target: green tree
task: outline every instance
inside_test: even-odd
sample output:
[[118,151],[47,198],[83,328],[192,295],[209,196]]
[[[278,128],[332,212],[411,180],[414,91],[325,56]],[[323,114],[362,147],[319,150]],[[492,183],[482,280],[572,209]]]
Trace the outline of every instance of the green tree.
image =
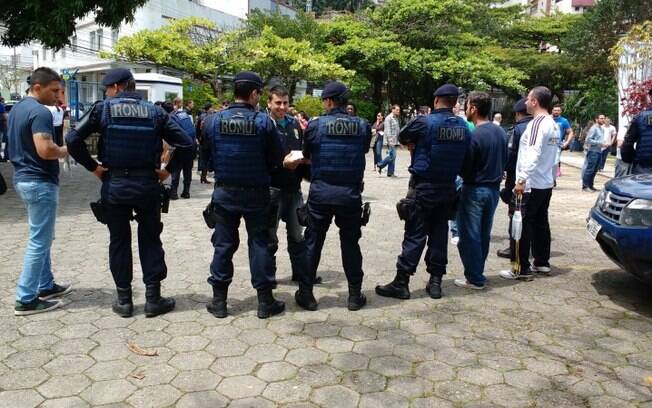
[[295,107],[297,111],[302,111],[306,113],[309,118],[315,117],[320,115],[323,111],[322,102],[320,98],[309,95],[305,95],[305,96],[295,101]]
[[578,93],[565,99],[563,109],[565,114],[581,126],[585,125],[589,120],[593,120],[597,115],[602,114],[608,116],[615,121],[618,116],[618,93],[615,79],[610,75],[606,76],[595,76],[582,81],[577,85]]
[[90,13],[95,13],[95,22],[100,25],[116,28],[124,21],[131,22],[134,18],[134,14],[137,8],[145,4],[147,0],[76,0],[51,2],[51,0],[22,0],[18,1],[3,1],[0,17],[0,23],[5,29],[1,37],[3,45],[14,47],[34,41],[38,41],[48,48],[59,49],[68,44],[69,39],[75,31],[76,20],[81,18]]

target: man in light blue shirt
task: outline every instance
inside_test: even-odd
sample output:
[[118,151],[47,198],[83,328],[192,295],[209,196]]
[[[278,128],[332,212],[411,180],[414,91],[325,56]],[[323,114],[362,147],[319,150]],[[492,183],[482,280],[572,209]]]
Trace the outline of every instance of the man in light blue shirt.
[[582,173],[582,190],[585,192],[594,192],[599,191],[594,188],[594,181],[600,162],[602,153],[602,148],[604,144],[604,132],[602,127],[605,122],[605,116],[600,114],[597,119],[595,124],[590,129],[587,135],[585,144],[587,149],[586,156]]

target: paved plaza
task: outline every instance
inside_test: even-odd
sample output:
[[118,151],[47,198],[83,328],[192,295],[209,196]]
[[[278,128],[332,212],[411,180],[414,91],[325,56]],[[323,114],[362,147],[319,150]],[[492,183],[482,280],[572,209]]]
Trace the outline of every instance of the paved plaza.
[[[241,246],[235,257],[236,273],[229,295],[230,317],[218,320],[204,310],[212,292],[206,281],[212,253],[210,234],[200,215],[213,189],[194,181],[189,200],[172,201],[162,237],[169,271],[163,293],[177,298],[177,310],[164,316],[146,320],[143,312],[144,294],[137,254],[134,283],[136,310],[134,318],[122,319],[111,312],[114,289],[108,266],[108,230],[94,219],[87,204],[98,197],[100,183],[80,166],[62,175],[60,207],[52,256],[56,279],[74,284],[74,292],[65,299],[66,306],[54,312],[17,319],[13,314],[15,284],[21,267],[27,235],[25,210],[12,189],[0,199],[0,408],[109,406],[114,407],[362,407],[366,408],[389,407],[652,407],[652,301],[650,289],[607,259],[585,231],[585,217],[597,196],[580,192],[579,170],[566,166],[552,197],[551,218],[553,238],[552,276],[521,283],[501,280],[497,273],[509,264],[494,253],[507,244],[505,204],[498,207],[487,266],[488,289],[481,292],[456,288],[452,280],[464,276],[457,249],[449,244],[449,268],[444,280],[444,299],[432,300],[424,292],[427,276],[423,263],[411,283],[413,299],[406,301],[376,297],[372,288],[393,278],[404,227],[396,215],[395,203],[407,190],[407,152],[399,152],[397,178],[382,177],[367,168],[365,198],[372,203],[372,217],[362,236],[367,307],[355,313],[346,310],[347,284],[342,270],[337,229],[331,226],[319,271],[325,282],[314,291],[321,305],[316,313],[301,310],[295,305],[284,236],[280,233],[278,297],[288,304],[285,314],[261,321],[255,315],[256,297],[250,283],[245,232],[241,226]],[[2,164],[0,170],[10,177],[10,166]],[[598,185],[607,180],[599,175]]]

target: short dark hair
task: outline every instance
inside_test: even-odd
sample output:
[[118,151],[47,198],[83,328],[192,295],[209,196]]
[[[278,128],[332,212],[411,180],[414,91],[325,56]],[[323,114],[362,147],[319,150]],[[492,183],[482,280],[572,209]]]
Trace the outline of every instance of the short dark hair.
[[449,95],[446,95],[442,96],[438,96],[435,98],[439,98],[442,103],[446,106],[451,108],[455,106],[456,105],[458,100],[458,96]]
[[166,101],[161,104],[162,108],[168,113],[169,113],[173,112],[174,108],[174,106],[171,101]]
[[553,98],[551,91],[547,87],[543,86],[537,86],[531,90],[533,98],[537,100],[538,104],[543,108],[549,111],[551,110]]
[[418,114],[425,115],[427,115],[429,110],[429,107],[424,105],[425,106],[420,106],[418,110]]
[[129,91],[135,91],[136,89],[136,83],[135,79],[132,78],[125,81],[120,84],[124,86],[124,90]]
[[282,97],[289,96],[289,92],[287,88],[281,85],[276,85],[272,87],[271,87],[269,91],[268,100],[270,101],[272,100],[272,96],[275,95],[278,97]]
[[59,74],[51,68],[45,67],[39,67],[31,74],[29,82],[31,86],[38,84],[42,86],[46,86],[55,81],[60,82],[61,78]]
[[475,106],[479,114],[483,117],[488,117],[491,112],[492,105],[492,101],[490,95],[485,92],[472,91],[469,95],[467,100],[469,105]]
[[331,97],[323,98],[323,100],[329,99],[333,101],[336,107],[339,107],[348,105],[348,98],[347,98],[344,93],[343,95],[335,96]]
[[560,109],[562,108],[561,104],[555,104],[551,107],[554,109],[555,108],[560,108]]
[[350,106],[353,108],[353,113],[356,114],[357,112],[357,108],[355,104],[349,102],[347,105],[347,109],[349,105]]
[[191,99],[186,99],[184,102],[184,106],[188,106],[190,104],[195,102]]
[[253,91],[256,90],[260,91],[261,89],[259,86],[251,82],[245,81],[235,82],[234,89],[234,97],[239,99],[246,100],[250,97]]

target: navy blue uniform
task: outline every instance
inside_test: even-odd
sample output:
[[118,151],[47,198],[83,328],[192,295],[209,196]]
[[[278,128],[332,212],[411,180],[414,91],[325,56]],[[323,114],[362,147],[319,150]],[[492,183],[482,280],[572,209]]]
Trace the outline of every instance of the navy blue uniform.
[[632,170],[631,174],[648,174],[652,173],[652,107],[642,112],[633,119],[628,130],[624,141],[621,147],[621,155],[624,162],[633,164]]
[[248,236],[249,258],[252,284],[255,289],[265,289],[271,287],[275,282],[272,258],[268,250],[269,240],[268,230],[270,173],[281,165],[284,156],[274,123],[265,112],[256,112],[252,106],[244,103],[233,103],[225,110],[207,117],[203,126],[203,135],[206,145],[207,159],[212,161],[216,184],[212,199],[212,205],[221,220],[216,224],[212,239],[214,254],[210,269],[211,275],[207,281],[214,287],[228,287],[232,280],[234,268],[232,258],[239,245],[238,227],[241,218],[244,218]]
[[431,275],[442,276],[446,273],[447,253],[448,220],[453,214],[457,196],[455,184],[455,177],[461,173],[462,168],[471,137],[466,121],[452,113],[452,109],[435,109],[430,115],[418,117],[403,128],[398,136],[401,144],[413,143],[415,146],[409,171],[412,175],[410,190],[407,196],[416,199],[417,211],[415,215],[406,221],[402,251],[397,260],[397,273],[413,275],[416,271],[423,249],[428,246],[425,258],[427,270]]
[[135,211],[135,218],[138,223],[138,245],[143,274],[143,280],[146,285],[157,283],[166,278],[167,272],[160,234],[162,230],[160,207],[160,185],[155,170],[160,168],[160,158],[162,151],[162,139],[178,149],[166,169],[174,171],[191,149],[192,142],[179,126],[169,119],[164,110],[144,100],[136,92],[122,92],[115,97],[95,104],[89,114],[82,118],[75,128],[66,135],[69,154],[89,171],[94,171],[99,164],[90,156],[84,140],[93,133],[100,133],[98,158],[102,166],[109,169],[102,183],[101,196],[108,217],[107,224],[110,234],[109,259],[111,272],[118,288],[130,288],[133,275],[130,221]]
[[510,204],[513,195],[512,191],[515,186],[516,178],[515,180],[516,168],[520,139],[526,128],[528,123],[533,119],[532,116],[526,116],[515,123],[515,124],[508,134],[508,150],[507,163],[505,167],[506,178],[505,179],[505,187],[501,195],[501,197],[505,203]]
[[309,221],[305,233],[308,255],[308,272],[302,276],[302,283],[309,287],[313,285],[316,275],[326,234],[333,218],[339,228],[344,272],[350,285],[359,285],[363,280],[362,256],[358,242],[361,236],[362,187],[365,164],[365,155],[369,149],[371,138],[370,127],[364,119],[348,115],[344,107],[339,107],[322,116],[311,121],[305,131],[303,153],[306,158],[311,159],[311,183],[308,200]]
[[183,194],[184,198],[188,198],[192,177],[192,171],[195,153],[197,149],[197,142],[195,126],[189,113],[183,109],[172,113],[178,124],[191,139],[193,143],[191,154],[186,156],[180,169],[172,173],[171,186],[171,195],[176,197],[182,171],[183,173]]

